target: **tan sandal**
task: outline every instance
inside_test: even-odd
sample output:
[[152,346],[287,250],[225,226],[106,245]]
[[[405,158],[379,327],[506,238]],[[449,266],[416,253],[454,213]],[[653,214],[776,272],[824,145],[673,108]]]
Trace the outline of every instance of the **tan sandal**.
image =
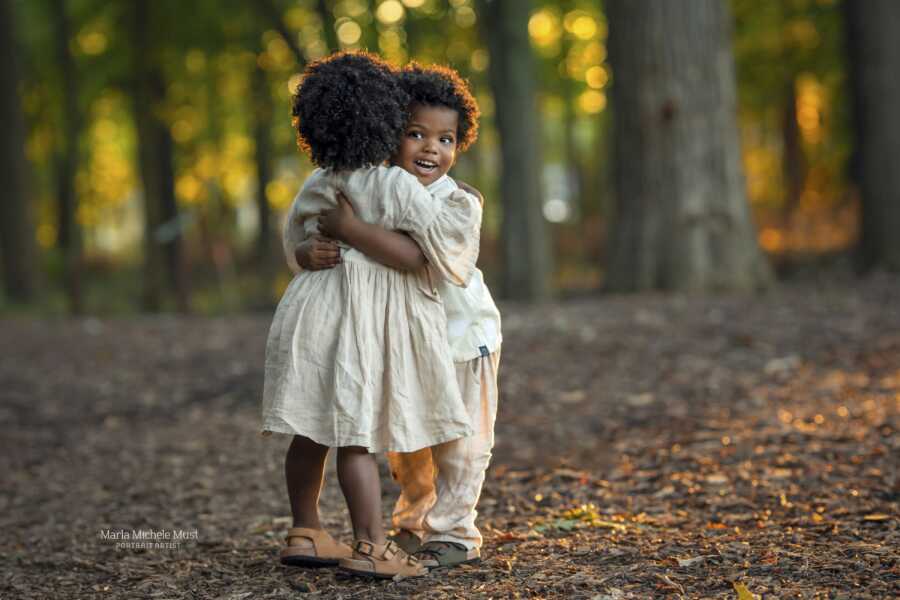
[[426,575],[429,571],[415,557],[406,553],[392,540],[383,545],[378,545],[362,540],[357,540],[354,545],[352,557],[339,560],[340,569],[354,575],[384,579],[414,577]]
[[280,559],[282,564],[290,566],[316,567],[337,566],[340,560],[352,556],[352,549],[348,545],[335,540],[325,531],[307,528],[290,528],[285,539],[287,546],[281,550]]

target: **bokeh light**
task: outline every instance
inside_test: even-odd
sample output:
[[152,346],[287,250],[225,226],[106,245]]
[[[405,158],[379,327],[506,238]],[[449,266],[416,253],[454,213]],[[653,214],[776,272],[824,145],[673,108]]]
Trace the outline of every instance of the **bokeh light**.
[[349,19],[340,23],[337,27],[336,32],[339,40],[343,45],[350,46],[356,44],[360,39],[362,35],[362,30],[358,23]]
[[376,18],[382,23],[388,25],[393,25],[403,19],[405,11],[403,4],[397,0],[383,0],[376,10]]

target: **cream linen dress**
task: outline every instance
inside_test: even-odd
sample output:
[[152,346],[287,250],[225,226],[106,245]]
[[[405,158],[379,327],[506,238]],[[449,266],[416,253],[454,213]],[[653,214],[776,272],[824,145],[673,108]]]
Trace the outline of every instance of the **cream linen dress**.
[[[347,171],[317,170],[308,178],[288,213],[284,236],[285,253],[294,275],[276,310],[267,341],[263,406],[263,431],[302,435],[328,447],[363,446],[371,452],[392,451],[408,452],[470,435],[473,430],[459,390],[447,334],[447,322],[437,284],[440,279],[465,287],[476,268],[482,207],[474,197],[460,190],[438,203],[412,175],[398,167],[379,167]],[[336,191],[343,191],[360,219],[389,229],[407,231],[423,250],[429,264],[418,272],[403,272],[381,265],[353,248],[341,246],[342,263],[330,270],[302,271],[295,261],[294,249],[304,238],[317,232],[317,215],[322,209],[336,207]]]

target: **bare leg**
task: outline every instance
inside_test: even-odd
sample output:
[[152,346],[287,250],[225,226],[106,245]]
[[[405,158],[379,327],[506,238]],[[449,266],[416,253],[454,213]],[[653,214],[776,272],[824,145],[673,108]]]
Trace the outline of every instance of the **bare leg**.
[[352,523],[355,539],[368,541],[378,545],[384,544],[386,540],[382,523],[381,498],[381,487],[377,464],[374,455],[368,453],[364,447],[342,447],[338,449],[337,466],[339,482],[347,503]]
[[393,478],[400,484],[401,492],[393,510],[392,521],[393,527],[411,532],[421,539],[425,536],[423,522],[425,516],[435,503],[436,498],[435,487],[435,470],[432,458],[432,448],[426,448],[410,453],[399,453],[391,452],[387,454]]
[[293,518],[293,526],[315,529],[322,529],[318,512],[318,502],[323,482],[325,461],[329,449],[303,436],[295,435],[289,448],[285,460],[285,475]]

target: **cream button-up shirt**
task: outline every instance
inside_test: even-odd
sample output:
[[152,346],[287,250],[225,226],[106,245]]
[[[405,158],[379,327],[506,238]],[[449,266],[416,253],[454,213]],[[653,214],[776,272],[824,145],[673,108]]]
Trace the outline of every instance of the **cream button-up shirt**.
[[[436,285],[443,301],[448,323],[448,340],[450,344],[454,362],[464,362],[496,352],[502,344],[501,317],[498,309],[484,281],[482,272],[476,268],[466,287],[454,286],[445,281],[441,281]],[[452,178],[445,175],[425,188],[438,201],[445,201],[458,187]]]

